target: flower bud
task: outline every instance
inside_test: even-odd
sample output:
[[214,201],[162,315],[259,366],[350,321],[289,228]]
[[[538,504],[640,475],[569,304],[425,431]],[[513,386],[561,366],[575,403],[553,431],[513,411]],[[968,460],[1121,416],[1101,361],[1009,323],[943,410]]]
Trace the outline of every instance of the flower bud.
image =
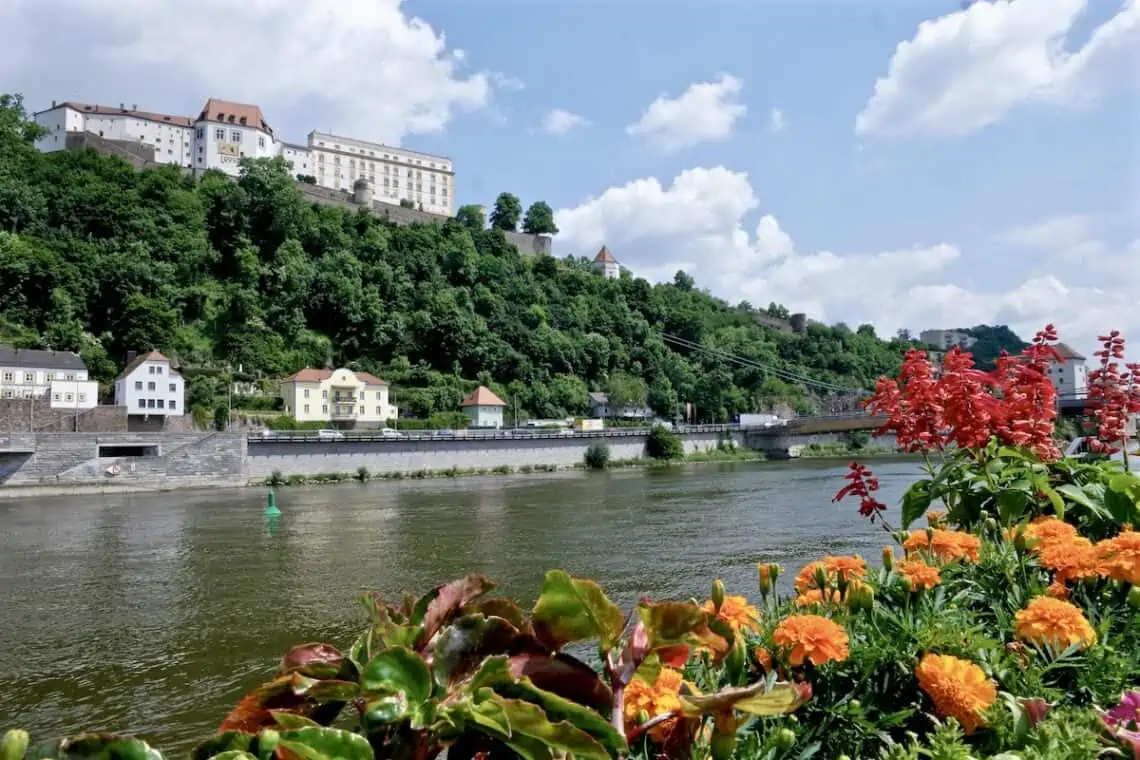
[[263,729],[258,736],[258,745],[257,747],[259,756],[273,756],[275,750],[280,739],[280,735],[276,730],[270,729]]
[[864,583],[858,583],[853,585],[848,596],[848,602],[852,611],[864,611],[872,609],[874,605],[874,590],[868,585]]
[[777,563],[772,563],[768,565],[770,578],[773,584],[775,584],[778,578],[781,573],[781,568]]
[[893,533],[892,536],[898,544],[902,545],[909,537],[908,531],[902,530]]
[[772,583],[767,565],[761,564],[757,564],[759,591],[766,598],[772,589]]
[[984,530],[991,535],[996,534],[999,529],[999,525],[996,519],[989,515],[983,522]]
[[11,729],[6,732],[0,740],[0,760],[23,760],[25,754],[30,742],[30,737],[27,731],[20,729]]
[[839,594],[839,599],[845,599],[849,586],[849,582],[844,572],[838,572],[836,584]]
[[846,754],[842,754],[837,757],[837,760],[851,760],[850,756]]
[[718,615],[725,599],[725,588],[722,579],[716,579],[713,583],[711,597],[715,611]]
[[814,578],[817,588],[822,590],[828,588],[828,579],[826,569],[821,566],[815,568]]
[[643,709],[637,713],[636,718],[636,725],[642,725],[650,720],[650,715],[648,711]]
[[1132,586],[1127,595],[1127,604],[1134,609],[1140,610],[1140,586]]
[[796,734],[792,729],[785,727],[778,730],[773,737],[773,747],[781,751],[786,751],[790,749],[795,745],[796,739]]
[[892,570],[894,561],[893,549],[888,546],[883,548],[882,553],[882,564],[885,569],[889,571]]
[[925,532],[927,539],[927,548],[932,544],[935,532],[935,529],[932,527],[926,527]]
[[853,699],[849,702],[849,706],[854,710],[861,710],[861,700]]

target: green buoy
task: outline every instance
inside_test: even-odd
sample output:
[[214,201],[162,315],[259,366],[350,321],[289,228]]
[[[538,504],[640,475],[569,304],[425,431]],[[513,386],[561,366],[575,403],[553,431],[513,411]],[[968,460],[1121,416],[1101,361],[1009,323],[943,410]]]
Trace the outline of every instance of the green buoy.
[[275,491],[271,489],[268,493],[267,500],[267,504],[264,513],[265,517],[278,517],[282,514],[276,505],[276,498]]

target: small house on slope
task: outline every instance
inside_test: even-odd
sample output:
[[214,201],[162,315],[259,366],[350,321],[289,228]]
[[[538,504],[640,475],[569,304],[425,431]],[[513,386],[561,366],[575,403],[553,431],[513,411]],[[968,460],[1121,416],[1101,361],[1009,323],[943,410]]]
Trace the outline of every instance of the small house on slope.
[[616,259],[610,251],[607,246],[603,245],[599,250],[593,262],[593,268],[608,279],[618,278],[620,275],[620,267]]
[[469,427],[476,428],[493,428],[497,429],[503,427],[503,413],[506,403],[490,390],[484,386],[480,386],[461,402],[461,407],[470,419]]

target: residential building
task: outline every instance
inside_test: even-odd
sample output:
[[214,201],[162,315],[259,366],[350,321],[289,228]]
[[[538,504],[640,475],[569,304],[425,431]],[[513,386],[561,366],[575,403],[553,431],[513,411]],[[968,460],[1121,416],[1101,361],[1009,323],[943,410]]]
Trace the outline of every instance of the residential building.
[[490,390],[484,386],[480,386],[461,402],[461,407],[470,419],[469,427],[476,428],[501,428],[503,424],[503,414],[506,403]]
[[140,110],[134,104],[128,109],[124,103],[117,107],[68,101],[57,103],[53,101],[51,108],[34,114],[34,121],[47,130],[47,134],[37,140],[36,145],[43,153],[66,149],[67,134],[87,132],[111,140],[139,143],[153,148],[155,162],[190,167],[194,151],[193,120],[187,117]]
[[316,176],[318,186],[351,192],[357,179],[364,178],[370,180],[377,200],[397,206],[402,199],[427,212],[450,216],[454,214],[454,174],[450,158],[314,131],[308,135],[308,147],[314,171],[307,172]]
[[63,351],[20,349],[0,345],[0,399],[39,398],[50,394],[53,404],[57,392],[65,407],[90,408],[98,403],[98,384],[88,380],[87,368],[78,354]]
[[956,346],[969,350],[978,340],[969,335],[966,331],[941,329],[923,330],[920,334],[920,342],[935,346],[942,350],[948,350]]
[[605,392],[590,392],[588,402],[591,416],[599,418],[648,419],[654,417],[651,409],[644,405],[629,405],[621,407],[612,407]]
[[1064,343],[1059,343],[1054,347],[1063,360],[1061,362],[1051,361],[1047,373],[1061,400],[1086,398],[1088,393],[1088,373],[1086,363],[1086,358]]
[[299,422],[322,422],[372,425],[383,424],[398,417],[398,408],[390,402],[388,384],[374,375],[342,368],[334,370],[305,368],[280,382],[280,393],[284,403],[285,412]]
[[180,374],[172,368],[170,360],[158,351],[149,351],[129,358],[128,364],[114,382],[115,405],[126,407],[128,416],[153,416],[172,417],[181,416],[185,409],[185,383]]
[[620,267],[616,259],[609,250],[607,246],[603,245],[599,250],[593,261],[593,268],[602,274],[606,278],[618,278],[620,275]]

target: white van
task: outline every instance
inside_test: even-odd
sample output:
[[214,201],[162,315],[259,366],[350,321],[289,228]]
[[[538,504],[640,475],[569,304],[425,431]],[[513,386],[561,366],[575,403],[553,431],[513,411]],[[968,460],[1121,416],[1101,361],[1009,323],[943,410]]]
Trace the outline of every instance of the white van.
[[343,433],[337,430],[331,429],[322,429],[317,431],[318,440],[327,441],[345,440],[345,437]]

